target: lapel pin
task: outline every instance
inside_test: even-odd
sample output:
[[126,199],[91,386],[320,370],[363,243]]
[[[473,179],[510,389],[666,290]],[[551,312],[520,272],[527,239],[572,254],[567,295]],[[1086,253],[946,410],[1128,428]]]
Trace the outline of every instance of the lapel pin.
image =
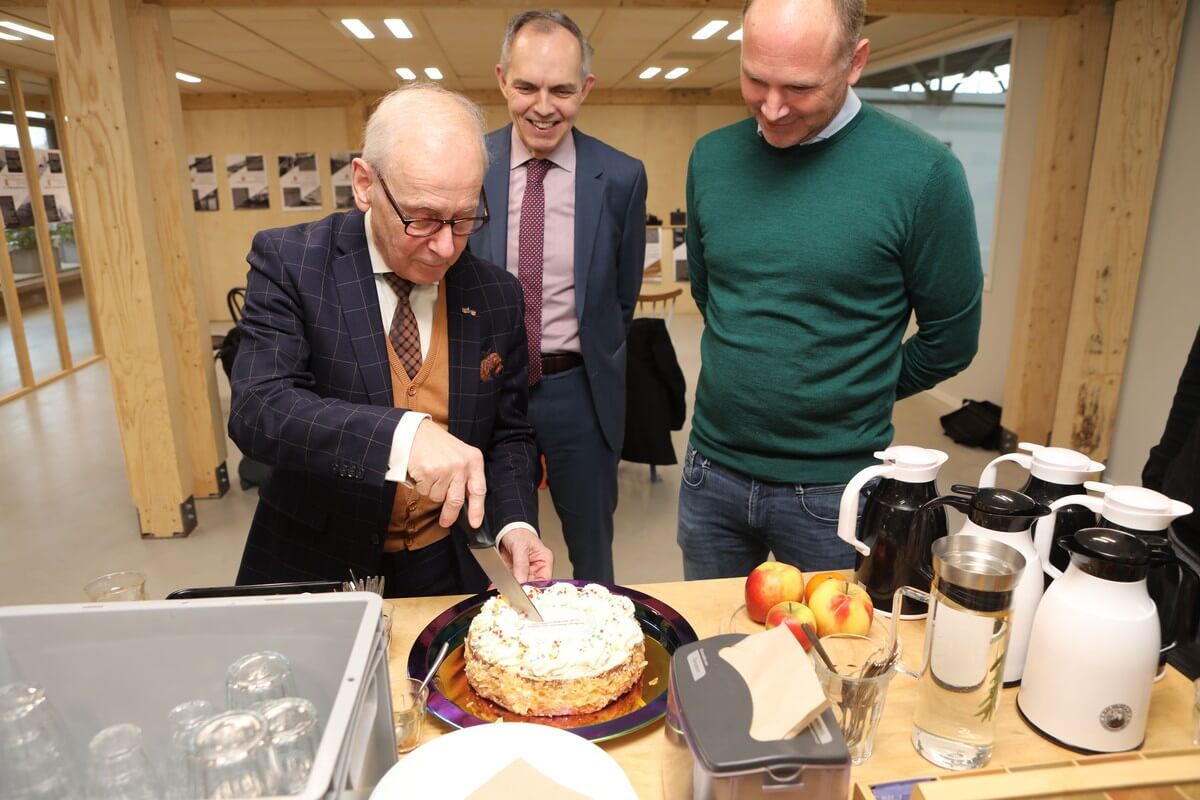
[[475,309],[465,306],[461,308],[461,313],[469,315],[474,317],[478,315]]

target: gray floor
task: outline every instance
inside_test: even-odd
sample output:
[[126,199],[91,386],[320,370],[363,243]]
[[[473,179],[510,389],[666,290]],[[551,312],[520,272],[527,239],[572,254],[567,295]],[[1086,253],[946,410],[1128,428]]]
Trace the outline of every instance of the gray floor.
[[[102,362],[0,407],[3,453],[0,468],[0,604],[83,601],[82,587],[90,577],[127,568],[147,572],[149,596],[159,598],[177,588],[231,583],[256,501],[255,491],[243,492],[236,484],[223,499],[198,501],[199,527],[187,538],[160,540],[140,539],[123,465],[106,362]],[[620,505],[617,512],[615,553],[617,581],[627,584],[681,579],[680,555],[674,540],[680,466],[659,468],[663,481],[651,484],[646,465],[620,464]],[[896,441],[946,450],[952,456],[938,479],[944,491],[955,482],[975,483],[982,467],[995,453],[957,446],[942,434],[937,417],[948,410],[939,400],[924,394],[899,403],[895,413]],[[677,315],[672,323],[672,337],[689,386],[689,409],[699,367],[699,317]],[[559,526],[547,497],[543,495],[542,535],[558,555],[557,574],[571,575]],[[682,455],[691,421],[675,437],[676,452]],[[233,473],[240,456],[230,441],[229,467]],[[220,374],[222,401],[228,409],[228,386]]]

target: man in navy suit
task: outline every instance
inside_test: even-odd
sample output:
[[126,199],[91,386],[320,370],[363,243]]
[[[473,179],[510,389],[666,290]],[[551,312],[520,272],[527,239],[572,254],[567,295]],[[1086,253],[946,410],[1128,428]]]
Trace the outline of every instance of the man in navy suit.
[[447,530],[465,509],[470,526],[479,527],[486,509],[491,529],[499,532],[501,550],[519,580],[550,578],[553,558],[536,534],[536,450],[527,418],[527,349],[519,283],[504,271],[464,251],[469,233],[486,224],[486,197],[478,212],[486,154],[482,113],[466,99],[430,84],[399,89],[383,99],[367,124],[362,157],[353,161],[353,189],[358,210],[256,235],[251,252],[240,349],[233,369],[230,434],[244,453],[275,468],[262,490],[238,574],[238,584],[384,575],[389,596],[418,596],[482,590],[488,584],[461,537]]
[[625,343],[644,271],[646,175],[641,162],[572,128],[575,117],[596,79],[590,72],[591,49],[577,25],[560,11],[528,11],[510,20],[496,71],[513,123],[487,136],[491,161],[484,187],[492,204],[493,224],[471,236],[471,252],[503,266],[519,278],[524,292],[530,363],[530,418],[540,452],[545,456],[550,493],[562,525],[575,578],[613,582],[613,515],[617,502],[617,469],[625,427]]

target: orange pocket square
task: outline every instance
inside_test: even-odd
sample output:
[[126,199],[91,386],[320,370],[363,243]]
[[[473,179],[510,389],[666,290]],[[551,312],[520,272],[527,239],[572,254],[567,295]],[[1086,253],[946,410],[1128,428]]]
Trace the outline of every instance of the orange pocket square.
[[500,357],[497,353],[493,352],[485,356],[480,363],[480,378],[481,382],[488,382],[503,372],[504,366]]

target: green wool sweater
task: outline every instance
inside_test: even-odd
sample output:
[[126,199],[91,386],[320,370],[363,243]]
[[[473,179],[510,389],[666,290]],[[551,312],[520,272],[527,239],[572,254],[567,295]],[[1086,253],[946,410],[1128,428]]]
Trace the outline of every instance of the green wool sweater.
[[[891,444],[893,402],[930,387],[966,368],[977,350],[983,278],[973,208],[961,164],[946,146],[902,120],[867,105],[843,128],[825,141],[778,150],[759,137],[753,118],[713,131],[697,141],[689,165],[687,250],[692,291],[705,322],[692,432],[692,445],[716,462],[755,478],[775,482],[840,483],[874,460],[872,453]],[[912,312],[919,332],[902,342]]]

